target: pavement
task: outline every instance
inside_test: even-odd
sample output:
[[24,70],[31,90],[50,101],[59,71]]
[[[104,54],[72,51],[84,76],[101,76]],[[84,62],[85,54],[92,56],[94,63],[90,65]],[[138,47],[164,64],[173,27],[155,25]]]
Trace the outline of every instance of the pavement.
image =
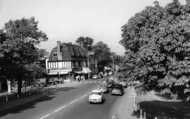
[[114,105],[112,110],[110,114],[110,119],[137,119],[133,114],[134,109],[135,111],[135,97],[136,93],[134,87],[129,87],[125,89],[125,94],[118,99]]
[[159,96],[158,97],[154,91],[152,91],[139,95],[136,94],[136,91],[134,87],[127,87],[129,88],[125,89],[125,94],[120,98],[116,101],[110,114],[110,119],[138,119],[137,115],[136,115],[133,113],[137,111],[137,105],[135,105],[141,103],[139,102],[150,101],[160,101],[169,102],[169,101]]

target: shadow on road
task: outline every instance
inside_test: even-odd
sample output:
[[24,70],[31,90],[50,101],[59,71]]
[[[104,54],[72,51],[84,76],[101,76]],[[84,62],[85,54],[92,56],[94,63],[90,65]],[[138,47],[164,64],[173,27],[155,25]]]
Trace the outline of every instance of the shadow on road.
[[173,102],[157,101],[145,101],[140,103],[139,104],[139,109],[136,111],[134,111],[134,115],[137,115],[135,116],[140,117],[140,115],[146,116],[146,119],[155,119],[156,116],[157,118],[158,119],[190,119],[190,103],[178,102]]
[[0,112],[0,117],[4,116],[11,113],[19,113],[27,109],[31,108],[35,108],[35,104],[45,101],[48,101],[54,98],[54,97],[46,95],[45,95],[39,99],[37,99],[31,102],[21,105],[8,109],[1,111]]
[[[2,104],[1,103],[0,108],[5,107],[9,105],[10,105],[10,103],[14,105],[14,103],[19,103],[19,105],[15,106],[12,107],[8,109],[0,110],[0,117],[4,116],[8,114],[15,113],[20,113],[25,110],[32,108],[35,108],[35,106],[38,102],[39,103],[46,101],[49,101],[53,99],[57,94],[64,93],[71,90],[76,89],[72,87],[63,87],[61,88],[54,88],[48,89],[42,92],[41,93],[41,94],[34,95],[20,98],[21,99],[16,99],[7,103],[8,104]],[[25,103],[23,103],[27,100],[31,100],[29,102]],[[38,97],[40,98],[35,98],[35,96]],[[30,99],[30,98],[34,98],[35,99]],[[42,96],[39,96],[40,95]]]

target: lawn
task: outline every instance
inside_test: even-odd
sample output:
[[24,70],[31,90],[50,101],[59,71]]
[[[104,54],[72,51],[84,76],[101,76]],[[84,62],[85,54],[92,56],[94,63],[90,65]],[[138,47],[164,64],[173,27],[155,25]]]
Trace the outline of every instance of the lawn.
[[140,116],[140,109],[143,113],[146,112],[146,119],[155,119],[153,118],[157,117],[157,119],[190,119],[190,103],[180,102],[182,101],[176,101],[168,100],[159,96],[155,94],[155,92],[139,93],[139,90],[137,89],[138,94],[141,94],[136,96],[136,101],[138,104],[138,110],[133,113],[138,117]]

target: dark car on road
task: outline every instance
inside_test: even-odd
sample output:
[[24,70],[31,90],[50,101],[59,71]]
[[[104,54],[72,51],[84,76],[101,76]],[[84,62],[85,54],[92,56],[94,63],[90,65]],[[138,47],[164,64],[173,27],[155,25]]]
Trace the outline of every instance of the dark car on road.
[[122,96],[124,94],[124,90],[122,85],[118,84],[116,84],[112,86],[111,94],[114,95],[118,95]]

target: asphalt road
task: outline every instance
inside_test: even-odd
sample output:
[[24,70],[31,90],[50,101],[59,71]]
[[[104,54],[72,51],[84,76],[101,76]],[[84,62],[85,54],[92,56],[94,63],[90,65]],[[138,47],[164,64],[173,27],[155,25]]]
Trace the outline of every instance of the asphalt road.
[[52,112],[61,106],[69,103],[73,100],[77,99],[91,90],[96,87],[97,83],[96,83],[92,82],[94,83],[81,84],[80,86],[76,87],[65,87],[58,89],[52,89],[49,93],[48,95],[44,96],[41,98],[30,103],[19,106],[12,109],[6,110],[2,112],[0,112],[0,119],[39,119],[45,115],[46,115]]
[[106,101],[102,104],[90,104],[88,101],[88,97],[86,96],[81,99],[67,108],[60,111],[48,117],[47,119],[110,119],[110,112],[114,103],[115,103],[116,99],[121,98],[117,96],[113,96],[109,94],[107,94],[105,95]]
[[116,101],[116,100],[121,97],[113,96],[109,95],[111,94],[107,94],[105,95],[106,101],[102,104],[89,104],[88,99],[88,93],[97,86],[97,83],[93,82],[92,83],[82,84],[80,86],[76,87],[66,87],[55,90],[50,91],[49,95],[47,95],[40,99],[30,103],[17,107],[13,109],[4,111],[5,112],[0,112],[0,119],[110,119],[109,116],[112,107]]

